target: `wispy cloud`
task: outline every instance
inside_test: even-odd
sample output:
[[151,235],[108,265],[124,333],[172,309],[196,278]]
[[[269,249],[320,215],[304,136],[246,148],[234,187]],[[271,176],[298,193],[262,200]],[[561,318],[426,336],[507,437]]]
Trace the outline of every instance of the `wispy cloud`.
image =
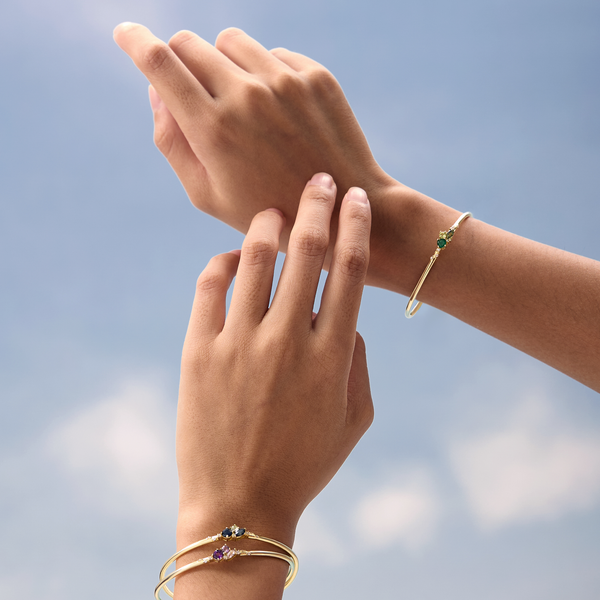
[[432,538],[441,513],[441,508],[431,472],[425,466],[408,470],[393,483],[367,493],[359,502],[354,511],[354,522],[362,541],[366,543],[377,537],[379,546],[400,544],[409,550],[416,550],[426,545]]
[[554,519],[570,512],[591,507],[600,501],[600,433],[584,431],[560,417],[548,399],[540,397],[529,399],[513,413],[508,422],[501,427],[453,441],[450,446],[450,459],[455,474],[466,495],[467,501],[477,520],[483,529],[493,529],[519,522]]
[[84,502],[93,505],[99,510],[139,517],[154,515],[176,507],[177,489],[173,437],[175,414],[174,405],[170,406],[156,387],[140,381],[131,381],[124,384],[115,395],[101,400],[71,415],[48,431],[43,451]]
[[434,539],[442,512],[442,507],[433,471],[426,465],[408,465],[396,463],[385,465],[386,481],[385,485],[373,485],[373,480],[357,473],[341,473],[333,495],[308,507],[299,524],[294,547],[305,560],[316,560],[321,564],[333,567],[348,564],[365,555],[365,547],[376,544],[378,548],[398,547],[411,553],[421,550]]
[[294,547],[298,555],[313,560],[317,560],[323,564],[335,566],[345,563],[351,558],[351,552],[345,532],[351,531],[342,518],[332,523],[326,520],[318,510],[310,505],[303,515],[298,527]]

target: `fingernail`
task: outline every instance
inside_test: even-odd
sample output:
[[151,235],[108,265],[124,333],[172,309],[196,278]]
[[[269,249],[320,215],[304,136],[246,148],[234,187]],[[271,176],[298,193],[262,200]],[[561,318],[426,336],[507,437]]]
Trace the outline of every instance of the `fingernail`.
[[353,187],[348,190],[347,195],[348,200],[349,200],[365,204],[368,204],[368,198],[366,192],[361,188]]
[[156,91],[153,86],[149,86],[149,98],[151,106],[153,111],[159,110],[164,104],[162,100]]
[[269,211],[274,212],[280,215],[280,216],[284,216],[283,214],[279,209],[275,208],[269,208],[265,210]]
[[310,181],[310,185],[319,185],[328,188],[332,188],[334,183],[332,177],[325,173],[318,173],[313,176]]
[[227,253],[233,254],[239,257],[241,254],[241,250],[239,249],[235,249],[230,251]]

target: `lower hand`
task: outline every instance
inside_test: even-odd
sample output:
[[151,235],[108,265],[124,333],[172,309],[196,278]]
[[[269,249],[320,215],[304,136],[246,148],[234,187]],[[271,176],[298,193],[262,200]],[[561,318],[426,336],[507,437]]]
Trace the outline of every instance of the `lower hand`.
[[[338,236],[318,315],[312,311],[325,253],[329,242],[329,225],[337,190],[330,177],[321,173],[305,186],[287,255],[274,298],[269,306],[275,262],[285,219],[278,210],[269,209],[255,215],[241,250],[214,257],[198,280],[197,291],[183,351],[177,432],[177,458],[180,480],[180,547],[235,523],[292,545],[296,523],[306,506],[332,478],[372,421],[373,415],[364,344],[355,330],[369,254],[370,208],[365,192],[353,187],[342,202]],[[226,317],[226,293],[237,272],[229,313]]]

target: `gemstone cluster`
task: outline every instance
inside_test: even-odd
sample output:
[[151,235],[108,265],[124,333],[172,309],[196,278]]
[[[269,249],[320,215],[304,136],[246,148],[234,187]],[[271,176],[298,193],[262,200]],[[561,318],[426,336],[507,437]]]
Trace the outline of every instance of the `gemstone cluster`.
[[437,246],[439,250],[444,249],[451,240],[456,230],[451,228],[447,231],[440,231],[437,242]]
[[246,529],[239,527],[236,524],[226,528],[222,531],[221,536],[226,539],[238,538],[242,538],[246,533]]
[[212,558],[217,561],[225,560],[229,560],[239,554],[239,551],[235,549],[231,549],[228,545],[223,545],[222,547],[215,550],[212,555]]

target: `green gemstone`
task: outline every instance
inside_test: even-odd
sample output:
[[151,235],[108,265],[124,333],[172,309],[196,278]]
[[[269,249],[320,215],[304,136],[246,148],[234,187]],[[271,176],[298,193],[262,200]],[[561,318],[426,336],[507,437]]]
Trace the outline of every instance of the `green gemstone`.
[[437,244],[438,248],[442,249],[443,248],[446,246],[447,242],[445,239],[441,239],[441,238],[437,240]]

